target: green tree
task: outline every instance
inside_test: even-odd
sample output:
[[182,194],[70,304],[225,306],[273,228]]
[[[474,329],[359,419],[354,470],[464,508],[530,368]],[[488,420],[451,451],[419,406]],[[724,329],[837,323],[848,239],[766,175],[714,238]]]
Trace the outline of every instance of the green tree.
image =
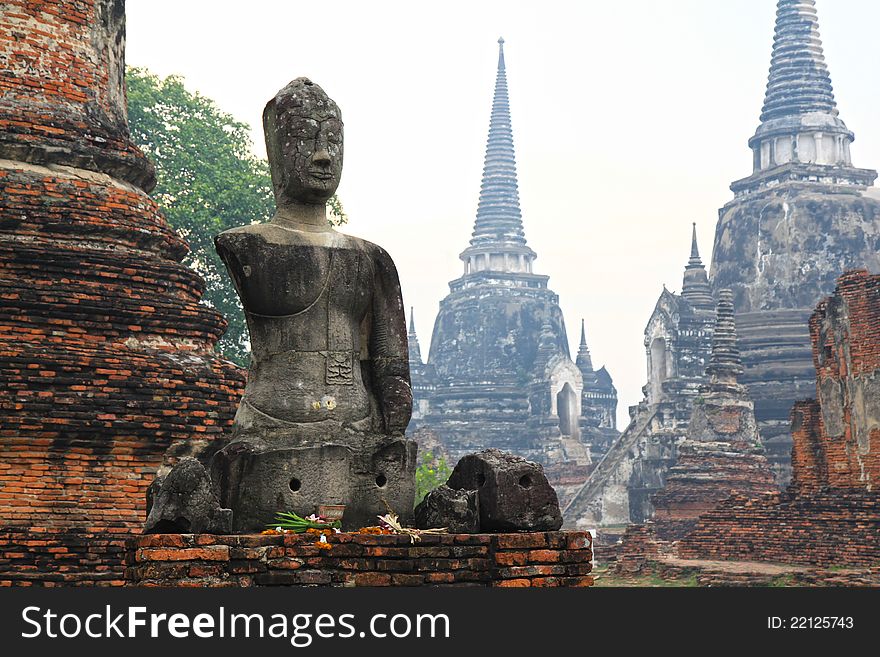
[[432,452],[428,451],[423,454],[419,460],[416,470],[416,489],[415,504],[420,503],[429,492],[441,485],[446,483],[451,473],[451,469],[443,456],[435,457]]
[[[129,67],[127,71],[128,112],[132,139],[156,165],[157,185],[152,194],[171,226],[189,243],[191,251],[184,262],[201,275],[207,283],[203,301],[217,310],[229,321],[229,327],[217,346],[223,356],[241,365],[247,365],[249,349],[247,329],[240,303],[231,281],[213,246],[213,236],[229,228],[268,219],[275,209],[267,161],[253,155],[249,126],[219,109],[213,100],[185,89],[183,77],[173,75],[162,79],[145,69]],[[330,202],[330,219],[333,224],[345,223],[346,218],[338,198],[334,196]]]

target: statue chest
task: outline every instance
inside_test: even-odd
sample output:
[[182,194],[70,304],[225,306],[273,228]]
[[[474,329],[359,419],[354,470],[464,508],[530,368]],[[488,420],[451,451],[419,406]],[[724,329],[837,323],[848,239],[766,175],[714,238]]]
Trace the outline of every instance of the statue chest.
[[363,250],[347,248],[333,248],[266,243],[238,258],[238,270],[235,276],[245,310],[253,316],[281,319],[307,315],[317,320],[321,315],[342,315],[355,322],[360,322],[366,313],[372,296],[372,266]]

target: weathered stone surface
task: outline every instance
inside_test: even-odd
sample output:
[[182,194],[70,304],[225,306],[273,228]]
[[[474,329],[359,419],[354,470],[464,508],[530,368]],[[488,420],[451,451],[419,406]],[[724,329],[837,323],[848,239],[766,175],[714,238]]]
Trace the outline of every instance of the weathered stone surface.
[[880,366],[880,276],[856,269],[840,277],[834,294],[819,304],[810,321],[814,361],[817,373],[817,399],[798,403],[793,412],[793,435],[798,439],[792,458],[799,467],[793,479],[793,488],[804,493],[821,488],[862,489],[876,493],[880,492]]
[[480,515],[478,490],[453,489],[444,484],[429,492],[421,502],[415,508],[415,526],[421,529],[438,528],[445,528],[451,533],[476,533],[480,531]]
[[212,459],[212,476],[220,491],[221,504],[232,509],[235,531],[260,530],[282,509],[307,516],[321,503],[345,504],[344,527],[368,525],[390,505],[406,522],[412,515],[416,445],[402,438],[412,410],[406,328],[397,273],[389,254],[374,244],[336,232],[327,222],[326,203],[338,186],[343,162],[343,129],[340,110],[321,88],[306,78],[297,78],[281,90],[265,107],[263,118],[277,210],[270,222],[228,230],[216,237],[216,247],[236,285],[248,323],[252,353],[245,393],[236,415],[231,442]]
[[880,202],[857,192],[814,183],[808,186],[791,184],[760,195],[737,200],[722,210],[717,230],[713,276],[716,286],[730,287],[734,290],[745,372],[742,380],[750,389],[763,435],[768,439],[768,454],[788,479],[791,442],[788,417],[795,401],[812,395],[814,380],[808,323],[811,310],[818,301],[833,290],[835,279],[845,270],[854,267],[864,267],[880,272]]
[[211,480],[203,465],[197,460],[191,457],[185,457],[176,464],[167,475],[157,478],[148,490],[147,519],[145,524],[144,533],[231,533],[232,515],[230,510],[220,508],[217,493],[213,488]]
[[116,0],[3,0],[0,9],[0,57],[4,71],[0,85],[0,410],[0,584],[40,585],[46,583],[119,584],[121,577],[119,558],[125,537],[143,529],[145,490],[158,470],[173,463],[162,455],[199,454],[213,444],[230,423],[244,384],[244,370],[216,356],[214,346],[226,327],[220,314],[199,303],[205,285],[196,273],[181,263],[188,249],[147,194],[154,184],[153,167],[129,138],[124,87],[124,3]]
[[477,491],[479,499],[480,527],[481,531],[551,531],[561,528],[562,518],[556,493],[548,482],[541,465],[496,449],[491,449],[464,456],[457,464],[447,482],[449,488]]

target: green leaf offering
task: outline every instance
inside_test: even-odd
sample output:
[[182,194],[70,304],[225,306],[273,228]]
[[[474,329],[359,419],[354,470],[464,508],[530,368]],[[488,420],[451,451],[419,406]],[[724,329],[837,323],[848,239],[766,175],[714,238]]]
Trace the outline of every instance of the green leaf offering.
[[330,523],[309,520],[301,517],[294,513],[290,512],[279,512],[276,516],[275,522],[266,526],[270,528],[279,528],[298,533],[302,533],[309,529],[325,530],[326,529],[337,529],[341,527],[341,521],[337,521]]

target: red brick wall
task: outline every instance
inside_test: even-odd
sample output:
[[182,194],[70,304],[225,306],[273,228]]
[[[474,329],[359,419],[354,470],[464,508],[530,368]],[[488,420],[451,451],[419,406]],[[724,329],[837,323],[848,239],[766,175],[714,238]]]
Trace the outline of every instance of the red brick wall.
[[[817,393],[819,407],[806,414],[802,405],[797,407],[801,427],[798,434],[806,444],[794,448],[805,453],[812,449],[818,462],[800,475],[798,483],[807,488],[826,485],[830,487],[876,489],[880,483],[880,427],[874,426],[874,413],[866,410],[866,397],[880,397],[880,388],[874,388],[866,381],[880,373],[880,276],[872,275],[865,270],[848,271],[838,279],[834,294],[819,304],[810,321],[814,360],[817,372]],[[822,389],[834,386],[840,390],[841,408],[833,408],[823,397]],[[842,435],[830,435],[829,419],[832,415],[843,430]],[[865,438],[860,445],[860,433]]]
[[828,485],[828,461],[823,439],[823,428],[820,404],[814,400],[807,400],[796,403],[792,411],[792,435],[793,439],[792,456],[792,489],[804,493],[821,488]]
[[812,564],[826,566],[854,565],[871,567],[880,564],[880,496],[864,491],[849,491],[845,494],[832,490],[804,495],[776,494],[757,501],[737,496],[720,504],[718,508],[700,518],[695,529],[678,544],[678,556],[685,558]]
[[414,544],[408,536],[339,534],[329,537],[331,549],[323,551],[315,546],[315,537],[307,535],[253,535],[231,536],[190,535],[150,535],[128,541],[126,578],[131,585],[152,586],[238,587],[305,585],[336,586],[485,586],[508,587],[571,587],[592,585],[591,567],[592,547],[590,534],[585,532],[549,532],[543,533],[424,536]]
[[199,304],[204,282],[180,262],[188,247],[171,229],[142,188],[151,186],[152,167],[128,139],[123,86],[123,3],[112,0],[0,1],[0,136],[0,583],[121,583],[121,556],[125,537],[142,529],[146,490],[169,447],[177,453],[199,452],[229,426],[245,382],[242,370],[214,356],[213,348],[226,323],[216,312]]

